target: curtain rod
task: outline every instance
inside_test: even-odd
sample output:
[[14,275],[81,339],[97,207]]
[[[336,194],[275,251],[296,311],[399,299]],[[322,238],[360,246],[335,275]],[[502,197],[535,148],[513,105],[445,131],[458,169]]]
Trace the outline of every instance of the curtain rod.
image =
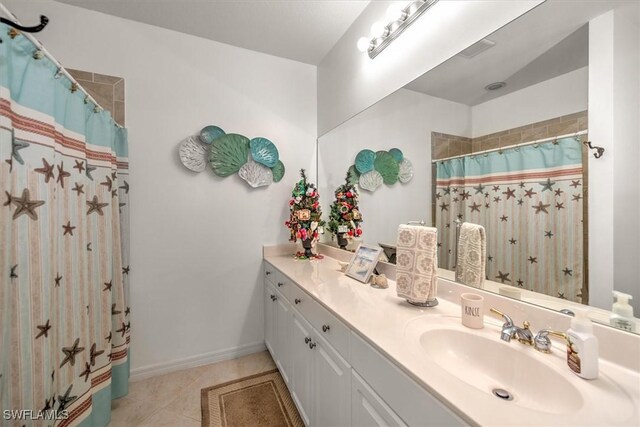
[[[105,110],[82,86],[42,44],[31,34],[24,32],[19,33],[28,40],[51,61],[59,68],[57,74],[64,75],[71,83],[76,85],[79,90],[84,93],[88,100],[101,110]],[[0,2],[0,9],[6,16],[12,18],[18,25],[20,22],[16,16],[12,13]],[[125,128],[117,123],[112,117],[113,124],[120,128]]]
[[517,144],[486,150],[470,153],[444,158],[432,160],[431,163],[436,163],[440,161],[446,161],[454,159],[485,154],[493,152],[500,151],[532,145],[565,138],[576,137],[580,135],[584,135],[588,133],[588,129],[574,133],[568,134],[551,137],[546,138],[528,142]]

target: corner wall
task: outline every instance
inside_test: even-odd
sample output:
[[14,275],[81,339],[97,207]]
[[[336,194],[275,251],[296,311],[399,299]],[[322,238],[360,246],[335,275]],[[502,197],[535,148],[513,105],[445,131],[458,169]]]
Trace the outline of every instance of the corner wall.
[[[68,67],[124,77],[127,83],[127,120],[131,174],[131,265],[132,367],[134,375],[147,375],[263,348],[263,292],[261,268],[262,244],[287,242],[288,235],[283,224],[288,211],[287,201],[300,168],[305,167],[315,176],[315,144],[317,132],[316,67],[251,51],[47,0],[43,1],[4,1],[5,5],[25,23],[33,22],[41,14],[48,15],[51,24],[36,36],[56,58]],[[178,142],[209,124],[215,124],[230,132],[267,137],[276,143],[287,171],[283,181],[255,191],[237,176],[222,179],[207,171],[195,175],[181,165],[177,152]]]

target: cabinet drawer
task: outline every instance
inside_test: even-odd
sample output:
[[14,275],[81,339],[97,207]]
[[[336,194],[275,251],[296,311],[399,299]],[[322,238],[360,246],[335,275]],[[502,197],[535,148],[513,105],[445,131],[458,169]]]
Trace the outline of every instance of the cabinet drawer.
[[277,269],[270,264],[264,261],[263,266],[263,272],[264,278],[269,280],[271,283],[275,285],[275,277],[277,270]]
[[291,285],[289,288],[290,296],[289,300],[293,308],[300,312],[308,322],[314,309],[318,304],[312,297],[305,292],[299,287],[290,283]]
[[407,425],[423,425],[427,419],[432,425],[443,426],[464,426],[468,425],[443,404],[402,371],[395,365],[355,333],[352,333],[351,341],[352,367],[391,408]]
[[282,295],[288,300],[292,303],[292,295],[291,297],[292,288],[296,286],[285,276],[277,270],[273,279],[273,283],[275,287],[280,293]]
[[318,334],[328,341],[340,354],[347,362],[350,362],[350,357],[349,344],[351,332],[341,321],[322,306],[314,301],[314,303],[309,309],[308,319],[314,328],[317,330]]

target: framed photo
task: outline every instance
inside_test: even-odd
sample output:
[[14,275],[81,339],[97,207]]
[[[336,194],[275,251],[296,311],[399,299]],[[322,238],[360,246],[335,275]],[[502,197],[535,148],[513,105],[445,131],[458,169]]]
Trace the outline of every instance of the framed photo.
[[362,282],[367,283],[377,263],[382,250],[379,246],[369,246],[361,243],[356,250],[354,255],[346,271],[346,275]]
[[310,220],[310,210],[306,209],[300,209],[302,210],[298,210],[296,213],[297,216],[300,221],[306,221]]

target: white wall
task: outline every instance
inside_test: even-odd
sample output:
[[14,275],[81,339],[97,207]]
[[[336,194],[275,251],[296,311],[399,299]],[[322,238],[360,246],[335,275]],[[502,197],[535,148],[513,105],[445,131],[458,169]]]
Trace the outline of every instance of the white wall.
[[360,191],[360,207],[363,214],[363,241],[374,245],[380,242],[395,244],[398,225],[415,219],[431,223],[431,131],[470,136],[471,126],[470,107],[465,105],[433,97],[414,91],[401,89],[320,138],[318,152],[319,187],[323,209],[327,219],[335,189],[343,183],[346,172],[360,150],[367,148],[374,151],[400,148],[414,166],[414,179],[407,184],[397,183],[392,186],[384,185],[374,192]]
[[318,121],[319,135],[322,135],[376,102],[405,85],[442,62],[541,3],[543,0],[492,0],[486,1],[461,0],[457,1],[440,1],[373,60],[357,50],[356,45],[358,39],[369,34],[370,27],[376,21],[384,21],[386,10],[391,1],[372,1],[320,64],[318,68]]
[[591,141],[606,149],[604,156],[597,160],[590,156],[589,245],[590,273],[590,304],[604,308],[610,308],[612,300],[611,292],[613,288],[632,294],[636,315],[640,310],[640,226],[638,220],[640,216],[640,170],[638,166],[640,159],[640,134],[637,123],[640,118],[640,90],[639,86],[640,62],[640,11],[638,3],[630,3],[593,19],[590,23],[589,129]]
[[588,110],[588,66],[502,96],[472,107],[472,137],[477,137],[542,121],[578,112]]
[[[9,1],[4,4],[28,25],[42,13],[50,18],[50,25],[36,37],[67,67],[125,77],[126,83],[126,102],[131,172],[131,257],[132,361],[134,373],[144,373],[180,360],[195,363],[199,358],[214,357],[222,350],[262,346],[263,338],[261,268],[262,244],[287,242],[288,234],[283,224],[287,213],[287,201],[300,168],[307,167],[313,173],[316,134],[316,71],[315,67],[50,1]],[[266,136],[276,143],[288,172],[282,181],[267,188],[252,190],[236,175],[222,180],[208,171],[197,175],[186,170],[178,160],[177,147],[180,140],[209,124],[220,125],[223,129],[252,137]]]

